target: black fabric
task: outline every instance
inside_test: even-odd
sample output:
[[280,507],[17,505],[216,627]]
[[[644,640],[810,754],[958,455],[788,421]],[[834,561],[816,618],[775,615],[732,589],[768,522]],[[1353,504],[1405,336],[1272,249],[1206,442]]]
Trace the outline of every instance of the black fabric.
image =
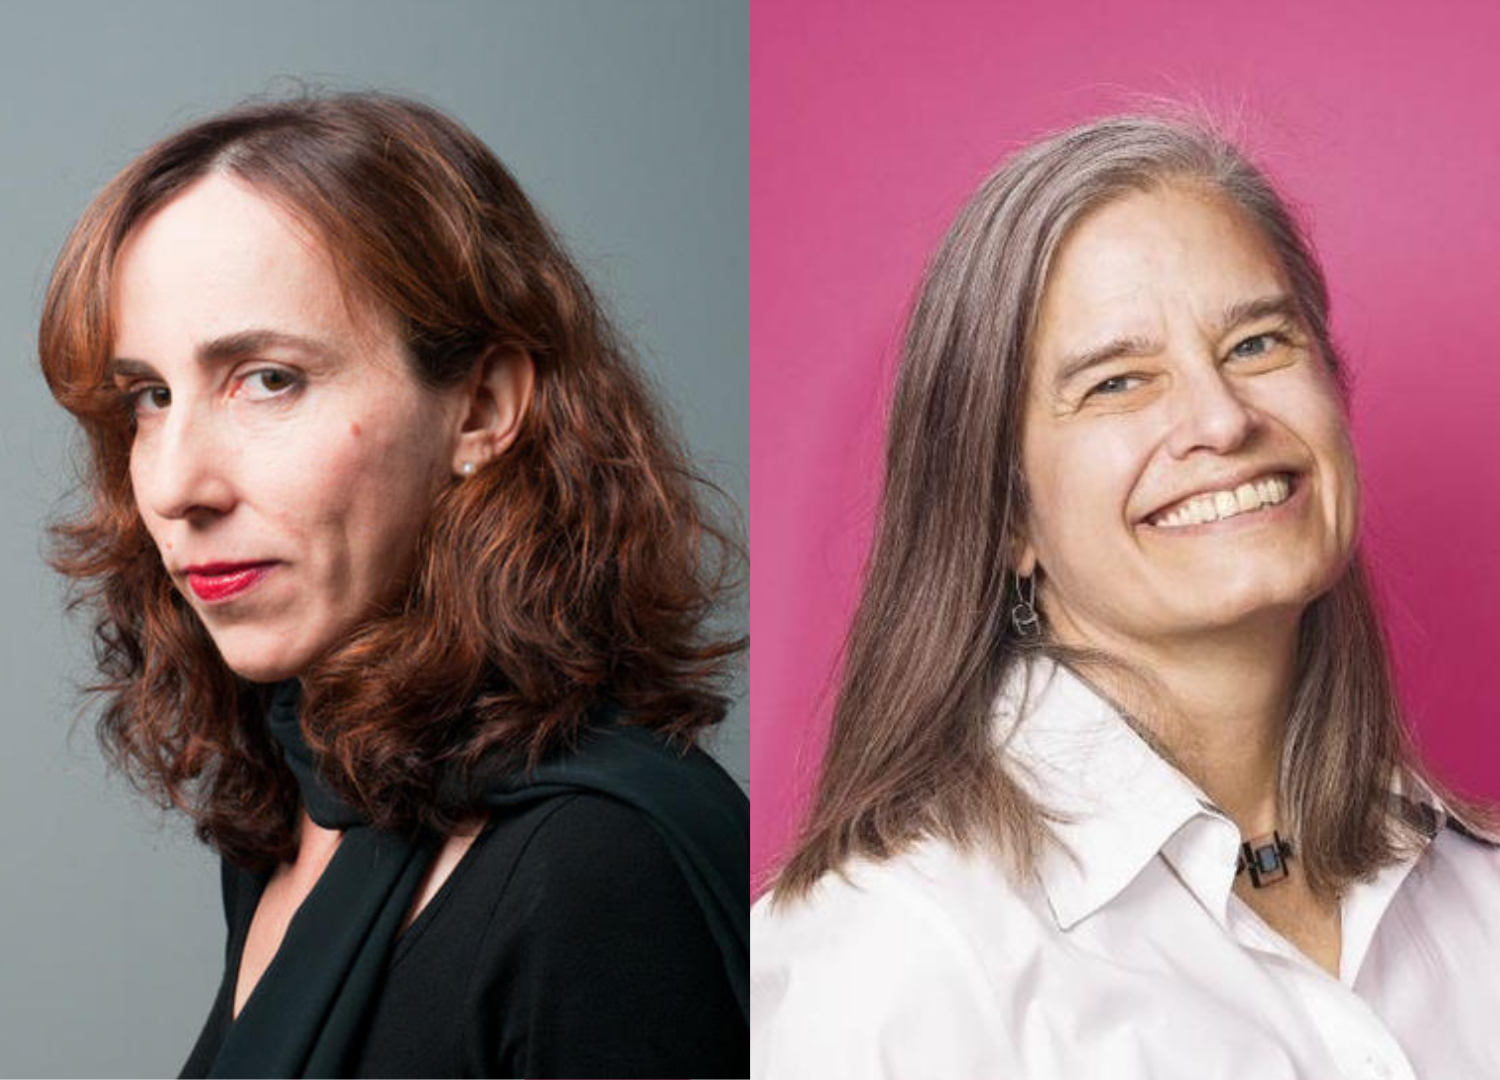
[[[322,784],[298,722],[295,681],[277,687],[268,719],[302,791],[309,813],[321,826],[346,829],[335,856],[290,923],[283,944],[237,1018],[211,1037],[212,1016],[183,1075],[240,1076],[348,1076],[387,969],[399,928],[439,844],[433,837],[404,838],[370,829]],[[671,880],[684,885],[718,954],[723,980],[740,1014],[739,1037],[744,1039],[748,1016],[748,802],[735,783],[701,750],[680,754],[651,732],[604,721],[588,728],[575,752],[559,755],[524,774],[511,774],[479,785],[473,793],[499,816],[511,816],[583,793],[606,797],[639,814],[658,835],[676,871]],[[214,1012],[227,1022],[223,987]],[[228,1001],[232,1009],[233,984],[226,972]],[[561,969],[546,978],[567,978]],[[214,1049],[204,1068],[208,1042]]]
[[[606,796],[580,792],[519,808],[501,810],[418,918],[397,940],[345,1074],[354,1077],[744,1077],[749,1075],[746,1031],[710,933],[665,843],[640,813]],[[223,878],[229,936],[223,985],[183,1076],[204,1077],[229,1024],[239,956],[266,878],[225,864]]]
[[275,685],[267,715],[268,729],[282,749],[284,759],[296,779],[304,808],[315,823],[326,829],[344,829],[363,824],[363,817],[328,788],[318,773],[316,758],[306,741],[299,719],[300,687],[296,679],[290,679]]

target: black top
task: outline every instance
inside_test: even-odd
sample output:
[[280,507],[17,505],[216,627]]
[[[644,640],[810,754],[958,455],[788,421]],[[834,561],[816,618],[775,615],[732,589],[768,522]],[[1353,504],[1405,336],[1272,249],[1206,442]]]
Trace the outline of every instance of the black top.
[[[499,808],[434,898],[396,942],[349,1073],[353,1076],[654,1077],[747,1077],[748,1033],[702,910],[661,836],[642,813],[605,795],[574,791],[524,806]],[[225,976],[210,1015],[181,1076],[205,1077],[228,1029],[240,957],[256,905],[268,878],[222,865],[228,938]]]

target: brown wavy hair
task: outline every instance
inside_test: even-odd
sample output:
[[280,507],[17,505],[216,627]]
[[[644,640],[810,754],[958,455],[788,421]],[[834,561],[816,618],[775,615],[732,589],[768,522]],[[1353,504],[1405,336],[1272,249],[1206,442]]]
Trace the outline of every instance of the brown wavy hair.
[[737,527],[710,512],[704,493],[721,494],[693,471],[630,354],[561,244],[502,164],[470,131],[429,106],[382,94],[346,94],[246,105],[198,123],[152,146],[106,186],[81,217],[56,262],[39,330],[40,362],[53,395],[80,421],[88,442],[82,509],[53,526],[52,564],[76,583],[73,605],[91,608],[103,706],[97,731],[108,758],[162,804],[190,812],[200,837],[243,866],[265,866],[293,852],[297,787],[263,725],[270,689],[235,676],[166,572],[136,507],[129,476],[132,425],[105,370],[112,348],[111,275],[122,242],[151,214],[206,174],[232,174],[294,216],[327,245],[347,291],[395,313],[404,331],[413,371],[426,387],[452,386],[491,348],[526,351],[537,369],[533,398],[512,448],[471,477],[441,491],[419,543],[417,566],[403,600],[361,624],[303,675],[303,725],[332,787],[380,827],[450,829],[469,809],[451,779],[481,767],[518,768],[571,741],[597,710],[613,705],[633,724],[658,728],[687,743],[722,718],[742,638],[715,629],[715,611],[742,589],[743,551]]

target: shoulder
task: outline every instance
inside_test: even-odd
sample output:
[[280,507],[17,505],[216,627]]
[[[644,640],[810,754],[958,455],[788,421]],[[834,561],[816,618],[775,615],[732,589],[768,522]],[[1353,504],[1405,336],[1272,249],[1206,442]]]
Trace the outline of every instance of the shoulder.
[[1044,901],[1011,883],[998,860],[983,852],[960,851],[944,843],[928,842],[882,863],[858,859],[841,874],[824,875],[805,899],[761,898],[752,911],[752,1076],[765,1079],[795,1076],[871,1077],[917,1075],[972,1077],[1002,1074],[1013,1069],[1003,1036],[1014,979],[1048,934]]
[[1466,910],[1500,910],[1500,845],[1487,836],[1450,822],[1449,826],[1440,830],[1427,848],[1411,878],[1411,888],[1425,900],[1447,904],[1456,903]]
[[[480,866],[503,879],[492,882],[510,901],[545,910],[557,905],[566,910],[589,908],[597,918],[604,911],[616,913],[686,891],[686,884],[665,842],[645,814],[607,795],[575,791],[497,814],[479,860]],[[603,911],[595,906],[606,899],[612,903]]]
[[674,856],[646,815],[605,795],[569,792],[514,813],[500,815],[479,849],[468,887],[488,895],[490,908],[478,945],[490,977],[513,985],[546,984],[560,993],[583,982],[616,988],[634,978],[702,983],[723,980],[719,955],[700,907]]
[[743,1075],[744,1027],[717,948],[701,909],[667,845],[647,815],[606,795],[577,791],[498,816],[481,852],[480,885],[492,895],[490,912],[477,943],[472,1006],[476,1040],[494,1049],[484,1075]]
[[927,840],[887,860],[854,859],[843,871],[825,874],[806,897],[775,902],[769,894],[755,905],[751,922],[756,945],[775,949],[782,944],[795,945],[802,956],[806,945],[833,960],[848,952],[863,952],[895,923],[908,928],[903,941],[879,952],[880,958],[922,960],[899,947],[919,935],[923,940],[922,955],[935,945],[987,971],[1007,961],[993,953],[993,940],[1002,937],[1013,943],[1045,937],[1056,928],[1039,887],[1014,881],[999,856],[987,848],[960,849],[944,841]]

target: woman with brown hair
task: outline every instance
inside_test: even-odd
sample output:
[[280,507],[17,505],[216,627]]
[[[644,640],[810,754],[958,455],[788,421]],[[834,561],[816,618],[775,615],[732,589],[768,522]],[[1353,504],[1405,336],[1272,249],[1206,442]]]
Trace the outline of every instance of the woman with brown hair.
[[104,746],[145,789],[195,817],[199,836],[221,852],[228,936],[226,977],[183,1075],[740,1075],[745,1069],[748,823],[744,794],[694,742],[724,715],[724,681],[743,642],[709,627],[719,599],[735,586],[738,547],[700,505],[697,479],[581,276],[507,171],[471,133],[430,107],[364,93],[249,106],[198,123],[149,149],[109,184],[83,215],[59,258],[44,307],[39,353],[50,388],[88,435],[87,505],[57,529],[56,563],[95,609]]
[[1348,429],[1345,369],[1330,336],[1326,284],[1312,249],[1268,179],[1230,142],[1198,122],[1126,115],[1071,129],[1026,148],[985,183],[962,211],[929,269],[911,319],[891,414],[882,514],[813,807],[795,850],[752,913],[752,1077],[1256,1078],[1500,1076],[1493,1020],[1500,1007],[1500,854],[1489,812],[1443,792],[1425,773],[1406,737],[1379,621],[1358,549],[1359,481]]

